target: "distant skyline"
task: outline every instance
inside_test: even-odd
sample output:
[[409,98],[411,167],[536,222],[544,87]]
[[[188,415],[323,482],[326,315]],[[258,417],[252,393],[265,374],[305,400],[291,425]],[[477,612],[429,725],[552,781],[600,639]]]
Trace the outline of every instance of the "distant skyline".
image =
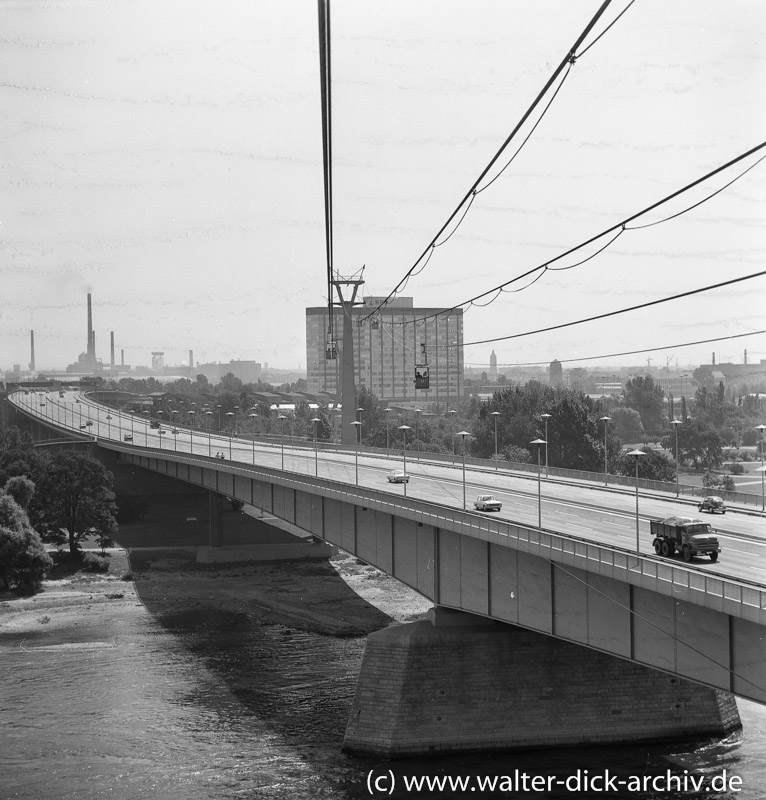
[[[119,3],[97,0],[83,5],[2,4],[4,42],[0,139],[0,371],[29,361],[29,330],[35,330],[37,368],[65,367],[86,349],[85,297],[91,291],[97,356],[109,362],[109,332],[115,332],[116,361],[149,367],[153,350],[165,351],[165,364],[182,364],[193,349],[196,361],[254,360],[284,369],[305,369],[305,308],[326,303],[317,13],[314,1],[187,4],[178,0]],[[401,291],[419,306],[452,306],[530,271],[766,140],[766,7],[756,0],[637,1],[587,52],[583,52],[630,1],[614,0],[585,44],[549,110],[513,163],[490,187],[491,172],[458,229]],[[384,296],[400,281],[478,177],[597,10],[601,0],[545,3],[332,0],[334,263],[344,276],[365,268],[365,294]],[[627,314],[537,335],[473,345],[659,299],[766,270],[766,165],[765,161],[708,202],[660,225],[626,232],[602,253],[572,269],[548,272],[530,287],[465,311],[465,367],[486,365],[494,348],[500,372],[512,364],[564,362],[564,368],[709,363],[713,351],[719,361],[766,360],[766,335],[673,349],[676,344],[763,330],[766,278],[761,277]],[[756,162],[752,159],[639,223],[653,221],[695,204]],[[602,360],[571,360],[657,347],[654,353]],[[552,266],[571,266],[592,254],[607,240]]]

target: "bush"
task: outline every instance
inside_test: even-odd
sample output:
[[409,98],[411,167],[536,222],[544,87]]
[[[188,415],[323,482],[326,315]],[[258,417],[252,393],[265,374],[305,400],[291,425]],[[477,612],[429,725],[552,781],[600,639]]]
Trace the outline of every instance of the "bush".
[[729,465],[729,470],[732,474],[736,475],[740,475],[744,473],[744,467],[740,462],[736,462]]
[[91,551],[87,551],[82,558],[82,564],[85,571],[97,573],[107,572],[110,564],[109,559]]

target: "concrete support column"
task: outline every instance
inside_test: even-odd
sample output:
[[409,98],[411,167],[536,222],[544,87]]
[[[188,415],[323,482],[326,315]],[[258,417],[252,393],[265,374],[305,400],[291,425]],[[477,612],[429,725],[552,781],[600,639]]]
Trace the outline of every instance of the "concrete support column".
[[438,608],[432,620],[386,628],[369,636],[343,746],[345,752],[390,757],[419,755],[441,751],[464,752],[533,747],[567,747],[725,736],[742,726],[733,695],[695,684],[632,662],[520,628]]
[[209,498],[210,534],[210,548],[223,546],[223,512],[224,496],[214,491],[209,491]]

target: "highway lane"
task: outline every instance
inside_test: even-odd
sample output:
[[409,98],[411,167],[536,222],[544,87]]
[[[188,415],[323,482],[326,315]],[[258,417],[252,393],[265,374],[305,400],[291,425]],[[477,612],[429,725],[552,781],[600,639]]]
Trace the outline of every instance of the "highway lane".
[[[251,441],[210,434],[205,430],[176,427],[178,434],[172,434],[173,425],[163,422],[160,430],[149,427],[148,420],[101,406],[74,392],[67,392],[62,400],[56,392],[46,394],[44,407],[35,394],[17,396],[24,406],[71,430],[87,432],[98,438],[122,442],[125,434],[132,433],[134,446],[145,446],[206,457],[221,452],[234,461],[280,469],[283,461],[287,470],[353,484],[357,476],[357,455],[352,451],[319,450],[317,459],[310,441],[303,447]],[[628,489],[606,488],[599,483],[583,486],[543,477],[540,483],[542,528],[595,542],[636,550],[636,517],[635,494]],[[718,532],[723,552],[715,566],[706,558],[692,561],[692,569],[743,579],[766,585],[766,519],[757,514],[730,510],[725,516],[700,514],[694,501],[653,494],[639,496],[639,547],[642,554],[654,557],[648,520],[676,514],[698,517],[710,522]],[[503,503],[501,518],[536,528],[538,519],[537,476],[529,473],[513,473],[503,470],[479,470],[469,466],[466,470],[466,507],[473,510],[473,499],[478,493],[494,492]],[[433,462],[408,451],[407,471],[411,479],[407,489],[407,496],[461,509],[463,502],[462,463]],[[400,456],[367,455],[360,450],[358,456],[359,485],[404,496],[404,485],[387,483],[386,472],[404,465]],[[679,558],[668,559],[680,567],[685,563]]]

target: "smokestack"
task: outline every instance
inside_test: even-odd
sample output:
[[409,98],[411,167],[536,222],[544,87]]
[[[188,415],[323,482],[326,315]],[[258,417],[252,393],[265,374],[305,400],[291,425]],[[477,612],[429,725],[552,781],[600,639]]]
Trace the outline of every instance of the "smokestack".
[[744,353],[744,365],[747,365],[747,351],[745,348]]
[[33,373],[35,370],[35,358],[34,335],[34,331],[32,330],[30,331],[31,337],[31,360],[29,366],[30,369]]
[[715,358],[715,352],[713,352],[712,355],[712,363],[713,367],[716,363]]
[[124,349],[121,349],[121,365],[124,366]]
[[112,330],[111,335],[111,366],[115,366],[115,354],[114,337],[114,333]]
[[95,356],[95,351],[92,322],[92,315],[91,294],[87,293],[87,327],[88,331],[87,346],[87,356]]
[[193,352],[192,348],[189,351],[189,368],[192,369],[194,365]]

